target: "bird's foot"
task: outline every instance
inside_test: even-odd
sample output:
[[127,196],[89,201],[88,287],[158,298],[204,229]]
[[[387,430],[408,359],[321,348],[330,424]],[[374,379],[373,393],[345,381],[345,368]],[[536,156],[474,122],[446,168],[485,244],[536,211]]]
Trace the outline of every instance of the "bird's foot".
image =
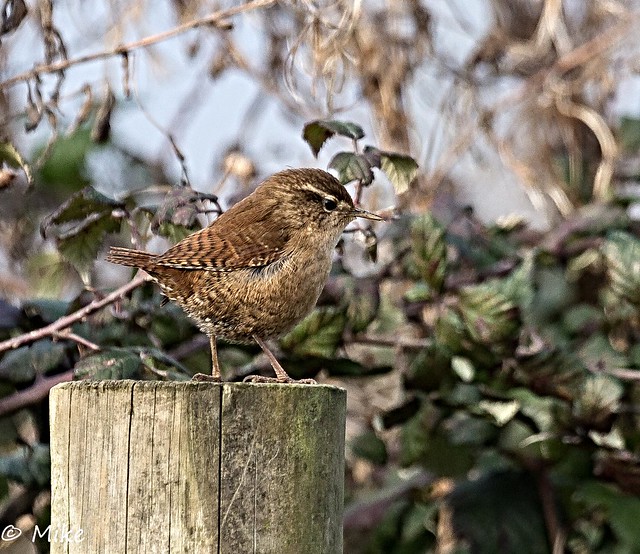
[[296,380],[289,377],[284,378],[278,377],[267,377],[259,375],[251,375],[244,378],[242,382],[259,383],[267,383],[290,384],[308,384],[313,385],[318,383],[313,379],[304,379]]
[[222,382],[222,380],[220,376],[209,375],[207,374],[198,373],[194,375],[193,376],[191,380],[193,381],[200,382],[214,382],[218,383]]

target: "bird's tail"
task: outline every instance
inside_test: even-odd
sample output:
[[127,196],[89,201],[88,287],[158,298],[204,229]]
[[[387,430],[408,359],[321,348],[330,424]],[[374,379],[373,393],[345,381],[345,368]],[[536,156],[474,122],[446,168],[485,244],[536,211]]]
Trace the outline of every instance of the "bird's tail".
[[106,259],[109,262],[130,267],[134,267],[146,270],[154,265],[154,261],[156,255],[137,250],[119,247],[111,247]]

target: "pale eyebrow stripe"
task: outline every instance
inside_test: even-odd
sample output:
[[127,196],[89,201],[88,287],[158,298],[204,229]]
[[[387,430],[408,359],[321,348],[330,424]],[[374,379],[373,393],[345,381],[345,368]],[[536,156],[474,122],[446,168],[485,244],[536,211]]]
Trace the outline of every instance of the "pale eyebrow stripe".
[[317,194],[323,198],[329,198],[333,199],[336,203],[339,202],[337,198],[331,194],[321,190],[309,184],[306,184],[302,187],[306,190],[313,192]]

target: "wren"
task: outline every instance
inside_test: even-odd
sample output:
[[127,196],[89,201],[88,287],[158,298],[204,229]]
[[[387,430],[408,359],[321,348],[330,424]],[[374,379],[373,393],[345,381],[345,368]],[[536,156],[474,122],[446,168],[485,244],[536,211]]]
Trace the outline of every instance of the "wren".
[[163,294],[180,306],[210,339],[212,362],[212,374],[208,379],[220,381],[221,377],[217,354],[216,336],[234,342],[246,343],[255,340],[267,356],[276,374],[276,378],[253,378],[258,381],[293,382],[264,341],[281,336],[312,311],[328,277],[334,249],[345,227],[357,217],[373,220],[383,220],[379,216],[354,206],[352,198],[337,179],[323,170],[303,168],[284,170],[266,179],[255,191],[222,214],[207,227],[190,235],[160,255],[112,246],[107,257],[109,262],[143,269],[158,284]]

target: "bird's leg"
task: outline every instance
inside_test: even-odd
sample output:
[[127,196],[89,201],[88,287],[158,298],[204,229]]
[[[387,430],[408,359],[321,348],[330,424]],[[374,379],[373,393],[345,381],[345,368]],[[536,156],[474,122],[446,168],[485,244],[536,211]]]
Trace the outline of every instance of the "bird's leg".
[[214,380],[221,381],[221,374],[218,357],[217,348],[217,343],[215,335],[210,335],[210,343],[212,362],[212,377]]
[[212,361],[212,370],[211,375],[206,375],[201,373],[195,374],[192,378],[192,380],[197,381],[207,381],[222,382],[220,368],[218,359],[216,338],[215,335],[209,335]]
[[250,376],[244,379],[244,381],[257,382],[298,383],[305,384],[316,384],[316,381],[312,379],[308,379],[294,380],[288,375],[266,344],[261,338],[254,334],[253,338],[261,348],[269,360],[275,372],[277,377],[273,378],[258,376]]
[[291,382],[292,380],[288,375],[264,341],[261,340],[257,335],[253,335],[254,339],[261,348],[269,360],[276,374],[278,381],[283,382]]

